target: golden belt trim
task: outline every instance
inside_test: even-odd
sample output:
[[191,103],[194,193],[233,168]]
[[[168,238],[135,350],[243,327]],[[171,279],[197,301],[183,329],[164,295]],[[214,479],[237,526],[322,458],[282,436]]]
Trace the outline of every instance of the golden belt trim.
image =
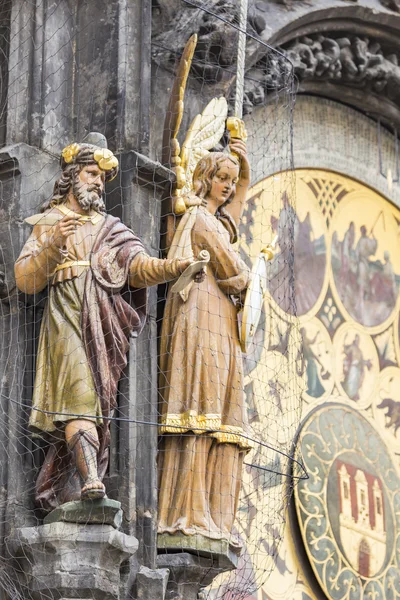
[[71,261],[67,261],[57,266],[54,271],[54,274],[59,271],[68,268],[76,266],[78,267],[82,266],[83,267],[89,267],[90,265],[90,261],[84,261],[82,260],[78,261],[72,260]]
[[[247,439],[243,428],[230,425],[223,425],[221,422],[221,416],[217,414],[212,414],[198,415],[194,410],[190,410],[184,413],[175,414],[168,413],[161,418],[160,434],[171,433],[182,434],[186,432],[191,431],[196,434],[202,434],[216,439],[218,443],[231,443],[239,445],[243,449],[247,450],[251,449],[254,445],[251,440]],[[209,431],[215,429],[219,431]]]

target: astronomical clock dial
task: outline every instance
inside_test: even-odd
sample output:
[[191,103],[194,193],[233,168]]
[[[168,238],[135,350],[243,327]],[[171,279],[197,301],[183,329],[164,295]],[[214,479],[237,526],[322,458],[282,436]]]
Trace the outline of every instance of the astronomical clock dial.
[[[311,479],[299,481],[295,487],[295,501],[302,538],[312,568],[326,597],[336,600],[391,600],[400,597],[400,544],[398,537],[400,502],[400,482],[388,448],[400,454],[400,295],[399,210],[371,188],[338,173],[316,169],[299,169],[294,172],[295,184],[282,190],[283,181],[279,173],[257,183],[251,190],[241,233],[241,253],[250,266],[265,245],[277,236],[276,255],[268,264],[266,297],[259,329],[245,358],[245,386],[250,422],[259,436],[267,430],[283,451],[297,428],[299,413],[294,396],[301,393],[304,424],[301,431],[297,459],[303,459]],[[291,558],[300,554],[285,536],[279,555],[279,562],[263,589],[259,600],[315,600],[305,576]],[[274,471],[277,465],[275,446],[248,457]],[[244,492],[248,494],[270,494],[268,486],[244,476]],[[248,527],[247,517],[243,512],[241,526]],[[271,544],[271,534],[265,532],[265,544]]]
[[298,522],[303,543],[316,578],[327,597],[332,600],[340,598],[385,600],[398,597],[400,590],[400,480],[388,449],[371,423],[356,410],[339,404],[327,404],[310,413],[301,428],[297,453],[298,458],[302,457],[310,478],[300,481],[295,489],[295,499]]

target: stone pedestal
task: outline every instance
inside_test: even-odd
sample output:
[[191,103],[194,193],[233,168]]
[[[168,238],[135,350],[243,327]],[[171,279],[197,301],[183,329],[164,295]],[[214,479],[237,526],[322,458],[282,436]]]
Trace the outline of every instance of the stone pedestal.
[[136,576],[135,589],[136,592],[134,596],[138,600],[164,600],[167,589],[169,574],[169,570],[165,568],[156,569],[152,569],[142,566]]
[[120,573],[121,563],[127,560],[137,551],[138,543],[135,537],[124,534],[111,525],[89,524],[85,525],[60,521],[36,527],[19,528],[16,532],[15,555],[18,561],[33,600],[50,600],[63,598],[71,600],[119,600]]
[[[157,566],[161,569],[169,569],[169,576],[165,600],[198,600],[198,594],[201,590],[209,585],[218,574],[235,569],[236,565],[230,561],[227,555],[215,555],[208,557],[183,552],[181,553],[159,555],[157,559]],[[157,600],[154,598],[149,598],[149,600]]]
[[159,534],[157,541],[158,550],[157,565],[159,569],[169,569],[169,576],[165,600],[197,600],[199,591],[207,586],[221,573],[235,569],[237,566],[240,553],[240,548],[232,546],[227,539],[216,540],[197,535],[188,536],[181,534]]
[[228,539],[215,539],[207,538],[199,534],[191,535],[186,535],[178,533],[172,534],[164,533],[166,534],[158,534],[157,539],[158,553],[172,553],[187,552],[208,558],[219,557],[219,561],[229,570],[236,568],[241,551],[241,547],[233,545]]
[[55,509],[44,518],[44,524],[47,524],[61,521],[84,524],[110,525],[117,529],[121,527],[123,514],[121,508],[121,503],[117,501],[106,498],[104,499],[67,502]]

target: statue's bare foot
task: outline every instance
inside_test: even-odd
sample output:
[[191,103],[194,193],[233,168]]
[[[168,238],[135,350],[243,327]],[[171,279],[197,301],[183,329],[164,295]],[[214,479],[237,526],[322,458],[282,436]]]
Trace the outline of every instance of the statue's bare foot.
[[90,500],[97,499],[101,499],[105,497],[105,487],[103,483],[98,479],[91,482],[86,483],[83,487],[81,491],[81,499],[83,500],[92,499]]

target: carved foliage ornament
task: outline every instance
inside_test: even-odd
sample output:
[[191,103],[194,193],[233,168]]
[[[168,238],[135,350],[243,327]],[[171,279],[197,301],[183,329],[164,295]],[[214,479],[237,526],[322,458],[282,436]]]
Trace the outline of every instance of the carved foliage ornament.
[[[400,68],[397,54],[382,48],[376,40],[344,32],[342,35],[310,35],[285,44],[283,51],[293,63],[296,77],[301,81],[325,79],[335,83],[368,90],[376,94],[383,95],[396,104],[400,104]],[[198,41],[193,61],[193,74],[212,85],[224,79],[226,90],[235,77],[229,74],[236,61],[237,30],[229,25],[237,23],[237,3],[233,0],[210,0],[207,6],[210,12],[203,11],[195,5],[175,11],[173,28],[165,29],[165,20],[162,29],[154,31],[153,59],[169,70],[175,70],[177,51],[179,56],[186,42],[188,30],[198,33]],[[277,91],[287,88],[291,80],[291,70],[289,62],[269,51],[260,58],[260,44],[248,36],[246,51],[246,65],[251,66],[246,72],[244,102],[244,114],[249,113],[255,105],[264,104],[267,90]],[[256,37],[261,36],[266,24],[263,14],[263,0],[249,7],[247,31]],[[312,5],[312,0],[307,3],[297,0],[277,0],[284,8]],[[387,9],[400,13],[400,0],[380,0],[381,5]],[[156,8],[170,18],[172,13],[167,11],[168,0],[159,0]],[[350,2],[357,0],[343,0],[344,4]],[[223,20],[216,18],[213,14],[220,16]]]
[[[219,82],[221,75],[221,69],[234,65],[236,58],[237,30],[231,24],[238,24],[238,2],[234,0],[210,0],[207,4],[208,12],[201,10],[199,0],[194,0],[192,5],[188,4],[177,11],[172,9],[170,0],[159,0],[155,4],[155,9],[159,14],[159,19],[155,18],[155,24],[153,40],[153,59],[167,68],[173,69],[175,65],[176,54],[182,52],[188,36],[189,31],[198,35],[198,41],[193,68],[197,76],[211,83]],[[265,29],[266,23],[263,13],[263,2],[250,3],[247,27],[247,32],[259,37]],[[285,9],[297,7],[306,9],[312,4],[312,0],[277,0]],[[253,55],[259,53],[259,44],[255,41],[248,38],[247,43],[247,61],[251,65]],[[400,14],[400,0],[379,0],[382,6]],[[356,4],[359,0],[343,0],[344,4]],[[165,25],[166,21],[170,21],[170,27]],[[215,18],[213,14],[218,15],[221,19]]]

